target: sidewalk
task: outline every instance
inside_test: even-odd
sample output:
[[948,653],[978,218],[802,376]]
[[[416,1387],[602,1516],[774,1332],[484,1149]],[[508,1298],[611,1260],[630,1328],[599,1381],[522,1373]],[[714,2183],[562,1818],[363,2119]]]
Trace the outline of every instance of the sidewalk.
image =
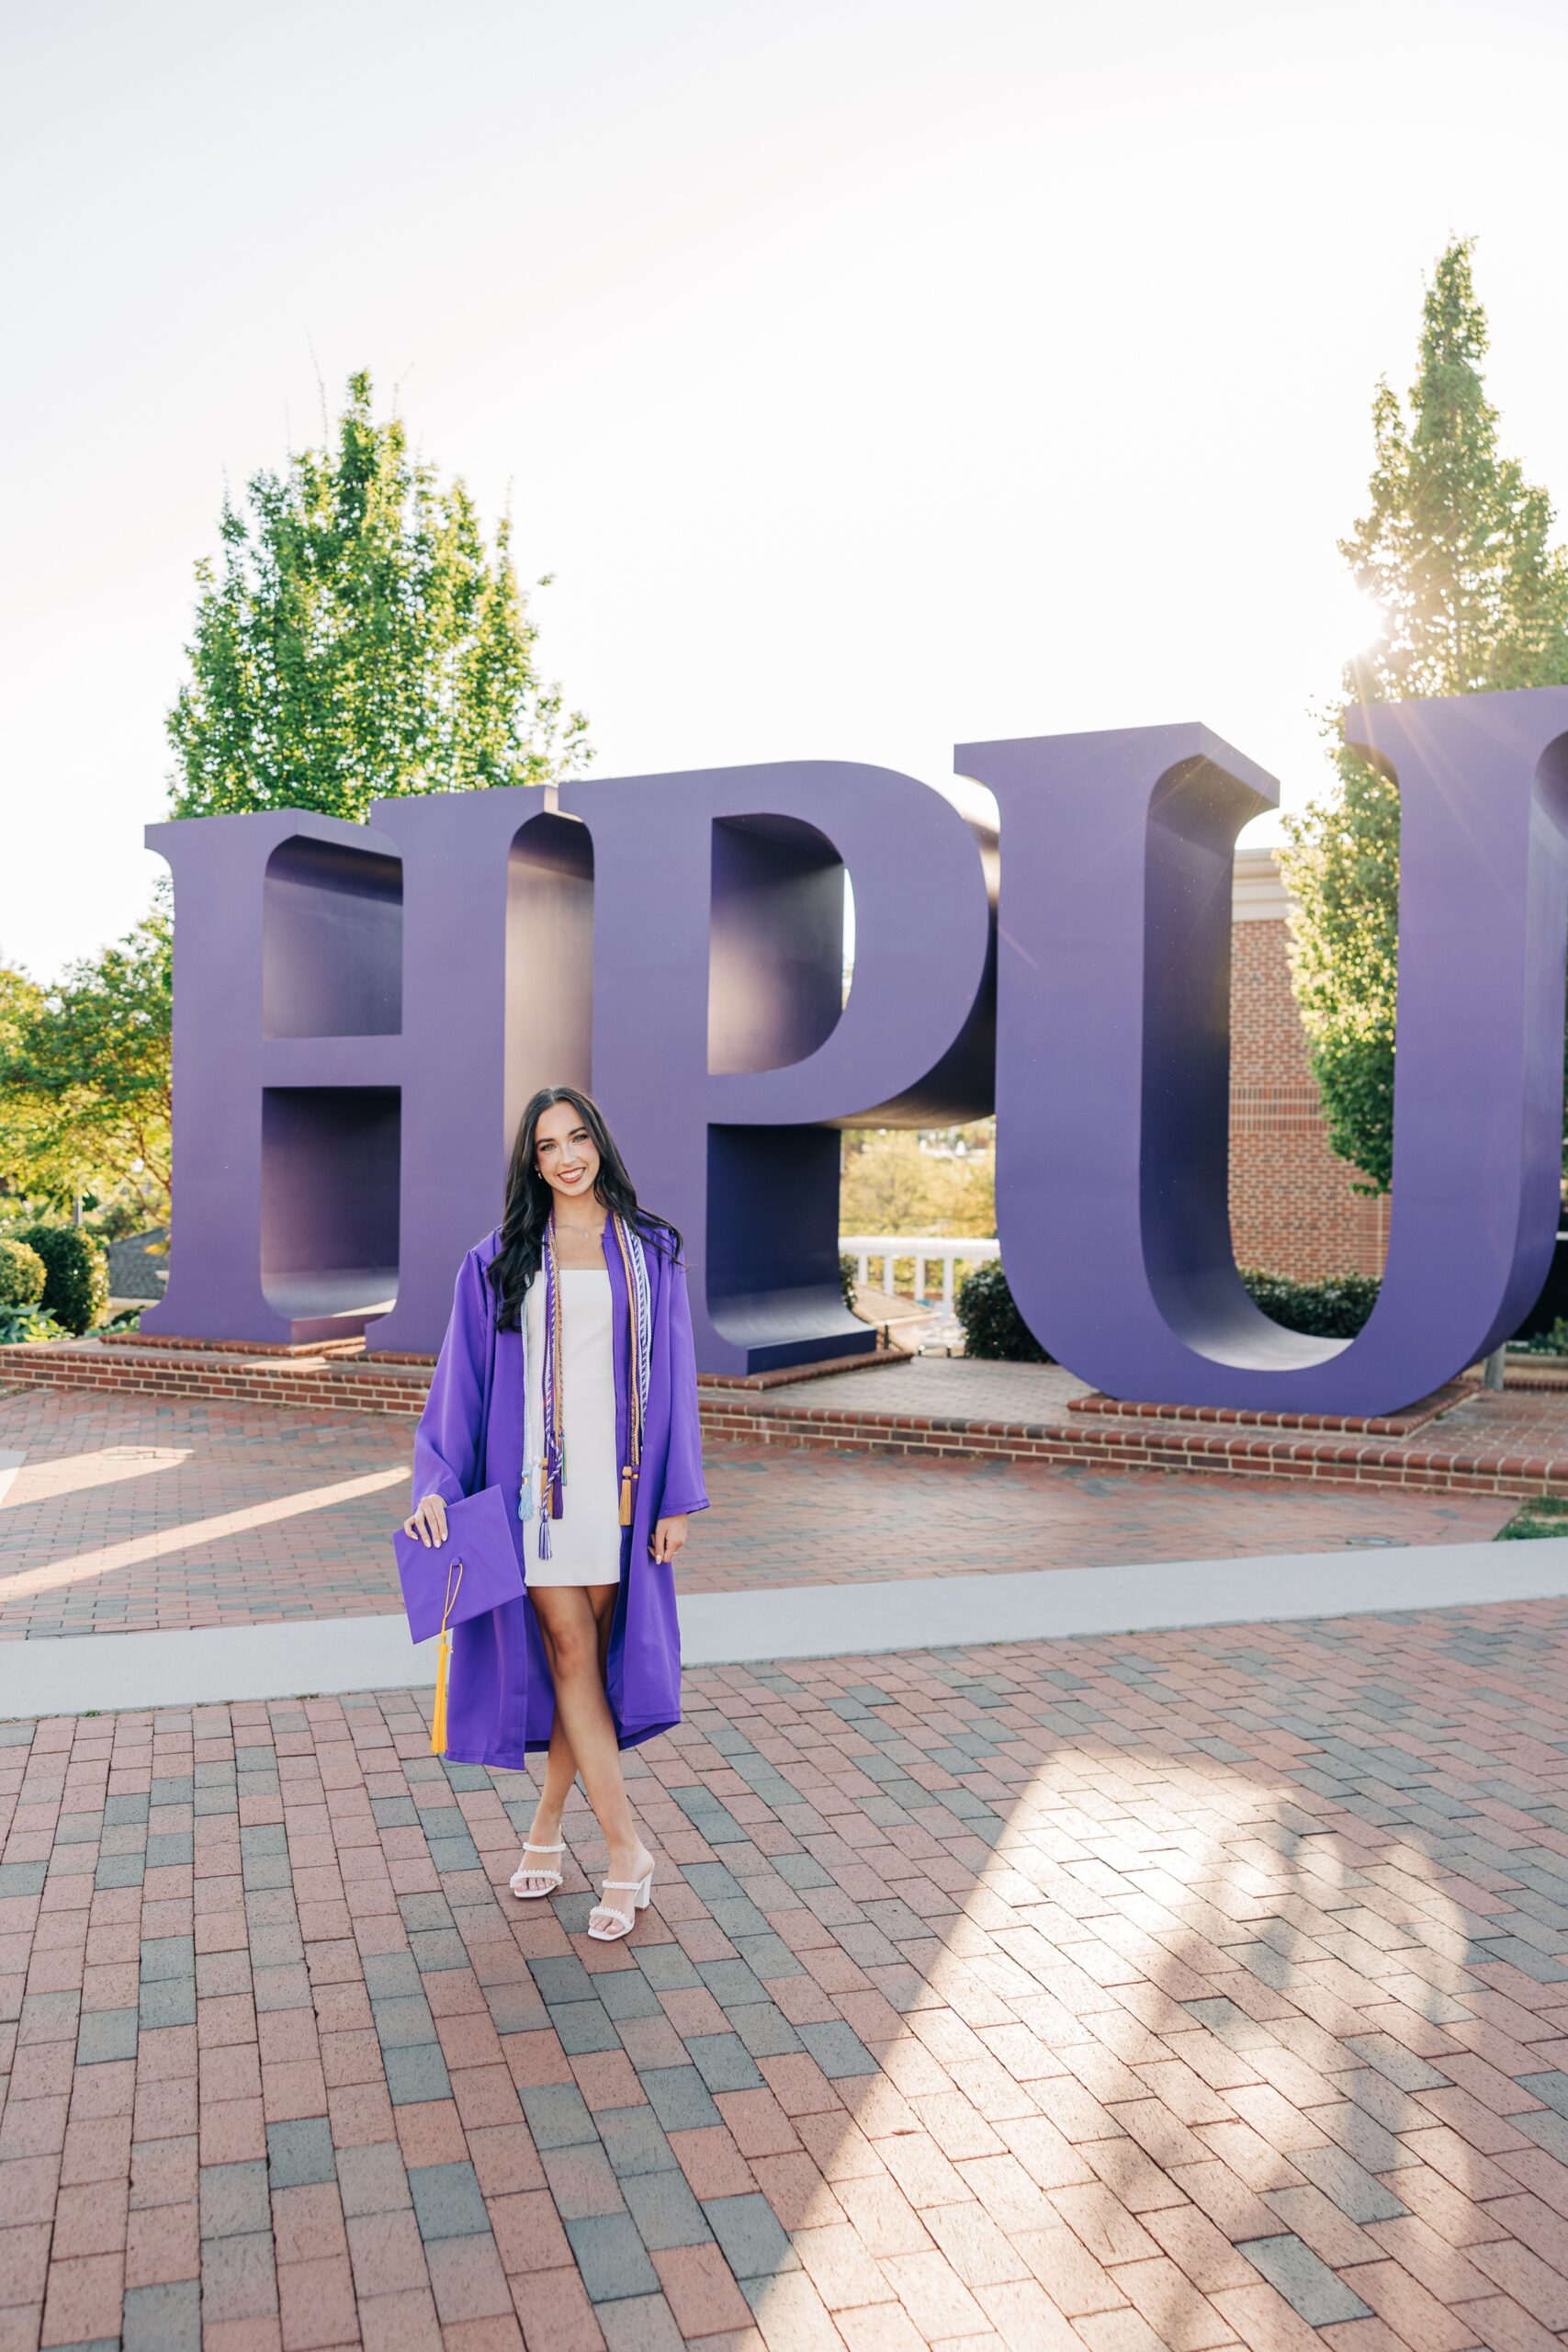
[[[0,1638],[389,1613],[399,1608],[389,1532],[408,1506],[412,1428],[405,1419],[351,1412],[317,1418],[263,1407],[35,1388],[0,1398],[0,1454],[23,1455],[0,1513]],[[695,1519],[680,1572],[682,1591],[706,1593],[931,1576],[1333,1550],[1347,1544],[1488,1539],[1518,1508],[1507,1496],[1284,1483],[1280,1480],[853,1455],[804,1445],[712,1445],[706,1451],[714,1513]],[[902,1380],[898,1370],[846,1376],[874,1384]]]

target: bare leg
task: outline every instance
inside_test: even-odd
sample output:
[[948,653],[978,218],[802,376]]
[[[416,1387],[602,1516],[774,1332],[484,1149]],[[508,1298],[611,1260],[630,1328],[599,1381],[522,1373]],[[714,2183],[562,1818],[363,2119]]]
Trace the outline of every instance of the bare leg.
[[614,1724],[605,1690],[603,1652],[608,1633],[602,1623],[607,1600],[612,1611],[616,1588],[539,1588],[532,1597],[550,1663],[555,1690],[557,1724],[563,1725],[577,1769],[609,1849],[607,1877],[617,1882],[633,1882],[643,1877],[653,1859],[639,1838],[626,1789]]
[[[578,1764],[560,1708],[557,1705],[537,1805],[528,1834],[528,1843],[535,1848],[551,1848],[560,1840],[564,1807],[578,1774]],[[586,1588],[597,1623],[601,1683],[606,1671],[609,1642],[618,1586]],[[525,1862],[536,1860],[540,1867],[530,1876],[542,1878],[554,1867],[554,1858],[547,1854],[525,1857]]]

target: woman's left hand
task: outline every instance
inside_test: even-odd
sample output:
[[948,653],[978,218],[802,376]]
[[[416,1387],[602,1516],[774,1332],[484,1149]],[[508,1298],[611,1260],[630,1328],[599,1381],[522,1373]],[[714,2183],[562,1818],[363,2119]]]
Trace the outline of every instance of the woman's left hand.
[[660,1562],[672,1562],[687,1538],[688,1516],[684,1513],[660,1518],[656,1524],[650,1547],[652,1558]]

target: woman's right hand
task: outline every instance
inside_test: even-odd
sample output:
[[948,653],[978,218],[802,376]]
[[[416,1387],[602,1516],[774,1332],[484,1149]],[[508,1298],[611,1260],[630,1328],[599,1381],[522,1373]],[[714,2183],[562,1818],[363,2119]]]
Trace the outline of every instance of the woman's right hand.
[[445,1498],[436,1492],[424,1497],[403,1524],[403,1532],[410,1536],[416,1536],[425,1546],[438,1546],[446,1544],[447,1533],[446,1509]]

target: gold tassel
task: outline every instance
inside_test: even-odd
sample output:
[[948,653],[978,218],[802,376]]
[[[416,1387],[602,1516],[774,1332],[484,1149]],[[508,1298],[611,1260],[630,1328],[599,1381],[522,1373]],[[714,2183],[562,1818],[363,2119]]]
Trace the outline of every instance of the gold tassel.
[[639,1352],[634,1276],[622,1218],[617,1211],[613,1218],[627,1294],[629,1353],[627,1383],[628,1442],[632,1462],[623,1465],[618,1521],[623,1528],[633,1524],[633,1481],[639,1474],[642,1436],[642,1404],[638,1376]]
[[444,1756],[447,1742],[447,1691],[451,1643],[448,1621],[459,1591],[464,1572],[461,1561],[449,1566],[438,1645],[436,1679],[432,1724],[431,1747],[433,1754]]
[[447,1688],[451,1642],[451,1635],[444,1627],[439,1636],[437,1668],[431,1738],[431,1751],[437,1756],[444,1755],[447,1742]]

